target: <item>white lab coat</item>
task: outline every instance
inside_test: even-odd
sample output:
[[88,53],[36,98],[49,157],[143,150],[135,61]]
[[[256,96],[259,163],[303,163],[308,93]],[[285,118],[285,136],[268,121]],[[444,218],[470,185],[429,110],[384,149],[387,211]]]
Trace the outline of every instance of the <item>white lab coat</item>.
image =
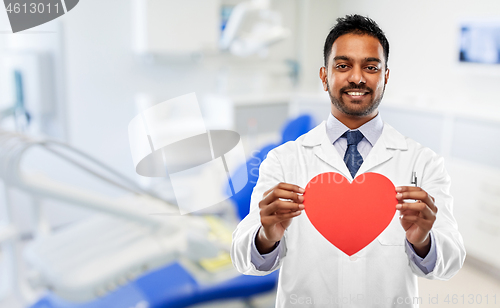
[[342,158],[327,137],[325,121],[308,133],[271,151],[260,167],[260,176],[252,195],[249,215],[241,221],[234,233],[231,255],[234,266],[245,275],[265,275],[280,268],[276,307],[418,307],[418,295],[417,276],[433,279],[448,280],[462,267],[465,257],[463,241],[452,213],[453,200],[449,193],[450,179],[444,167],[443,159],[431,150],[402,135],[385,122],[382,134],[360,167],[358,174],[366,172],[376,172],[388,177],[396,186],[411,185],[412,171],[416,171],[420,186],[434,197],[438,212],[432,231],[435,239],[437,258],[434,270],[425,275],[409,258],[406,252],[405,232],[400,223],[398,210],[389,225],[374,241],[357,253],[350,257],[335,247],[320,234],[308,220],[306,212],[295,218],[286,231],[280,245],[280,258],[270,271],[258,271],[251,261],[251,246],[255,232],[260,226],[259,202],[264,192],[280,182],[292,183],[305,188],[310,179],[323,172],[338,172],[351,181],[353,180]]

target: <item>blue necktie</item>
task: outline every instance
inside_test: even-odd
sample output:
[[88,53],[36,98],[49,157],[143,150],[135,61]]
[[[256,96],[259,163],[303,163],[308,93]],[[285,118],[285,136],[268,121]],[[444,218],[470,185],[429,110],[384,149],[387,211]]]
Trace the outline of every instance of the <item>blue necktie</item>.
[[348,146],[344,157],[344,161],[346,164],[353,178],[354,178],[359,168],[363,162],[363,159],[357,148],[358,143],[363,139],[363,135],[360,131],[356,130],[357,131],[347,131],[341,136],[347,138],[347,142]]

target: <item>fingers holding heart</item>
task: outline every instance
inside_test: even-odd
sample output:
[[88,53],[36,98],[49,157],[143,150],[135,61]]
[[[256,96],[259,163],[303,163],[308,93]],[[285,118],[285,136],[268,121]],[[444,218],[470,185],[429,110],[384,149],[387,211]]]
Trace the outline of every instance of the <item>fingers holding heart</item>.
[[410,203],[401,203],[396,206],[396,208],[400,210],[401,215],[406,216],[415,216],[420,217],[426,219],[431,219],[436,216],[435,215],[435,214],[427,204],[419,201],[418,202]]
[[[435,199],[426,192],[426,191],[419,187],[403,186],[396,189],[397,193],[396,197],[398,200],[396,207],[400,212],[400,219],[405,222],[404,226],[408,228],[413,224],[418,226],[425,230],[430,230],[436,218],[437,208],[434,203]],[[408,202],[408,200],[415,200],[415,202]]]
[[405,200],[415,200],[422,203],[426,204],[432,212],[437,213],[438,210],[434,203],[435,199],[424,190],[420,187],[406,186],[396,187],[397,194],[396,195],[399,204],[405,204]]

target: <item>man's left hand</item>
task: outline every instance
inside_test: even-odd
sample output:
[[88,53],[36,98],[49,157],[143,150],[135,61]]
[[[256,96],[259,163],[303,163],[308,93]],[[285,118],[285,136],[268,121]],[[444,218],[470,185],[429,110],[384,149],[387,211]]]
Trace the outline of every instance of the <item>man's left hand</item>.
[[[398,203],[396,207],[400,212],[400,221],[402,226],[406,232],[406,239],[412,244],[415,251],[422,258],[426,256],[429,251],[431,246],[429,233],[436,219],[436,215],[438,210],[434,203],[434,198],[425,191],[419,187],[407,186],[396,187]],[[406,203],[408,199],[416,200],[416,202]]]

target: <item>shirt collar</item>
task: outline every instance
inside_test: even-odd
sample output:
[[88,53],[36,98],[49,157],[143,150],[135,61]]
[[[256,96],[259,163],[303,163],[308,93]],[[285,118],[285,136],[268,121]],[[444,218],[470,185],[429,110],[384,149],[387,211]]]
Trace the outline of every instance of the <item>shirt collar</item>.
[[[382,134],[383,127],[384,125],[379,112],[376,117],[364,124],[360,127],[358,129],[373,147],[376,142]],[[326,130],[328,137],[332,144],[336,142],[344,133],[350,129],[341,122],[330,113],[328,119],[326,123]]]

